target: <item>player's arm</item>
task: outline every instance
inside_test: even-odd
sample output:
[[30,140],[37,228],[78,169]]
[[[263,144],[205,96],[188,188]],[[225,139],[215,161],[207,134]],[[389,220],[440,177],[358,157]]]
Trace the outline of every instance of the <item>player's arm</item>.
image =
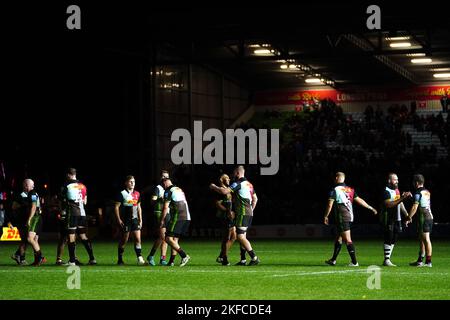
[[12,210],[14,210],[14,211],[19,209],[21,206],[18,202],[14,201],[13,200],[12,206]]
[[355,197],[357,198],[354,198],[354,201],[363,207],[372,211],[374,214],[375,215],[377,214],[377,210],[373,208],[373,207],[366,203],[366,201],[359,197]]
[[121,203],[119,202],[115,202],[115,208],[114,208],[116,219],[119,225],[122,226],[123,226],[123,223],[120,217],[120,209],[119,211]]
[[84,205],[87,205],[87,196],[86,194],[83,200]]
[[226,195],[232,192],[232,190],[230,188],[220,187],[217,186],[213,183],[210,184],[210,189],[220,194]]
[[254,210],[258,201],[258,198],[256,194],[257,193],[253,193],[252,198],[252,210]]
[[334,199],[330,198],[329,197],[324,217],[324,224],[327,225],[329,224],[328,217],[331,212],[334,203]]
[[160,227],[161,228],[165,227],[164,226],[164,222],[166,217],[169,210],[170,199],[169,201],[165,201],[164,204],[161,216]]
[[404,192],[400,198],[394,201],[390,201],[389,199],[385,199],[384,202],[386,208],[391,208],[396,206],[403,202],[406,198],[411,197],[411,193],[409,192]]
[[408,217],[408,222],[411,222],[413,217],[416,213],[418,208],[419,203],[414,203],[410,210]]
[[142,211],[141,204],[139,201],[137,210],[138,214],[138,220],[139,228],[142,228]]
[[215,200],[215,205],[217,209],[218,209],[225,212],[226,210],[227,212],[227,208],[222,204],[224,202],[221,200],[217,200],[216,202]]
[[403,214],[407,219],[408,217],[408,212],[405,207],[404,203],[402,203],[404,202],[400,203],[400,209]]
[[158,187],[156,186],[151,196],[151,202],[154,206],[155,204],[158,199],[158,198],[160,195]]
[[27,222],[27,226],[29,226],[31,222],[31,220],[34,216],[36,212],[37,208],[37,203],[33,201],[31,205],[31,206]]

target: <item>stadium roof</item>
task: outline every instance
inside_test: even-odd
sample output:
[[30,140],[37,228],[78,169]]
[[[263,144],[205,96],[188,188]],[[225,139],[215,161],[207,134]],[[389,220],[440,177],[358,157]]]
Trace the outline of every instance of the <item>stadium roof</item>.
[[[366,12],[367,5],[342,4],[284,5],[248,5],[244,7],[156,7],[146,13],[148,34],[144,33],[149,40],[159,43],[158,63],[162,65],[173,65],[189,62],[205,64],[221,70],[243,82],[251,89],[299,87],[306,85],[305,78],[321,78],[336,87],[358,84],[369,85],[387,84],[396,85],[431,83],[447,79],[432,77],[437,72],[450,72],[450,31],[447,14],[434,6],[406,7],[381,6],[381,31],[367,29],[366,21],[369,16]],[[391,48],[390,43],[408,42],[410,46]],[[416,60],[414,64],[411,60],[426,58],[431,60]],[[170,59],[165,53],[170,53]]]

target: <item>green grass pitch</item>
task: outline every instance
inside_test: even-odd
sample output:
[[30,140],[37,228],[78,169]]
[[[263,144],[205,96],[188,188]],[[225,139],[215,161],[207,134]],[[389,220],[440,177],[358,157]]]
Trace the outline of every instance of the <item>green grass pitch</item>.
[[[344,245],[336,267],[325,265],[324,261],[331,256],[333,244],[331,239],[327,241],[297,240],[253,240],[254,249],[262,261],[259,266],[222,266],[215,262],[220,246],[219,241],[180,241],[184,249],[191,257],[191,261],[184,267],[179,267],[179,256],[174,267],[151,266],[137,266],[132,243],[128,244],[124,258],[127,266],[116,266],[116,244],[112,242],[93,242],[98,266],[81,266],[81,289],[68,290],[66,267],[54,266],[56,245],[52,243],[44,243],[42,249],[49,262],[40,267],[17,266],[10,256],[15,251],[16,243],[0,243],[0,299],[139,299],[212,299],[217,300],[240,299],[274,299],[278,300],[307,299],[450,299],[450,241],[434,241],[433,268],[417,268],[407,265],[416,258],[418,246],[415,241],[399,239],[391,260],[399,266],[394,268],[381,267],[381,289],[368,289],[367,280],[372,274],[366,272],[369,265],[382,265],[382,240],[356,240],[355,245],[360,267],[356,268],[347,267],[349,257]],[[78,243],[77,254],[82,262],[87,262],[87,256],[83,246]],[[238,261],[238,247],[235,243],[229,258],[233,264]],[[150,243],[146,242],[143,247],[144,258],[147,254]],[[31,262],[32,252],[28,251],[27,260]]]

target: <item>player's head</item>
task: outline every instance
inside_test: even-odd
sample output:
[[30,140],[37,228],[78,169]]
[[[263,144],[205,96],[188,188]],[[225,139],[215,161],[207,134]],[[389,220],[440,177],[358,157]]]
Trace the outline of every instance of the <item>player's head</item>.
[[345,181],[345,173],[341,172],[337,172],[335,176],[335,182],[338,183],[344,183]]
[[226,174],[222,174],[219,179],[220,184],[224,186],[229,186],[230,182],[230,179],[228,175]]
[[161,179],[168,178],[169,178],[169,172],[166,170],[161,170],[160,173],[160,177]]
[[243,166],[241,165],[237,167],[236,167],[234,171],[234,177],[237,179],[239,179],[245,176],[245,170]]
[[125,185],[128,190],[133,190],[135,186],[135,179],[133,175],[128,175],[127,177],[126,175],[125,181]]
[[34,181],[30,179],[25,179],[23,182],[23,190],[26,192],[28,192],[34,189]]
[[399,180],[397,174],[393,173],[389,173],[388,178],[388,182],[389,186],[393,187],[394,188],[398,188],[398,184]]
[[75,179],[76,177],[77,172],[75,168],[68,168],[67,172],[66,173],[68,179]]
[[415,174],[413,177],[413,184],[415,188],[423,187],[425,180],[423,175],[421,174]]
[[165,189],[171,186],[172,184],[171,180],[169,179],[171,178],[163,178],[161,181],[162,185],[164,188]]

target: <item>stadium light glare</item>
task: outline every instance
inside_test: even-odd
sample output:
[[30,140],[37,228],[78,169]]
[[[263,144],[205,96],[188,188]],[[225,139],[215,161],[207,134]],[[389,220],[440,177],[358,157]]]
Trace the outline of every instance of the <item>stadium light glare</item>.
[[450,73],[435,73],[433,76],[436,78],[450,78]]
[[320,83],[322,82],[321,79],[315,78],[309,78],[304,81],[307,83]]
[[271,50],[267,49],[256,49],[255,51],[254,49],[254,54],[270,54],[271,52]]
[[288,67],[288,65],[287,64],[284,64],[280,65],[280,68],[283,69],[287,69]]
[[409,47],[411,46],[411,43],[409,42],[393,42],[395,43],[390,43],[390,47],[394,48]]
[[296,69],[297,66],[293,64],[290,64],[289,67],[289,69]]
[[427,55],[424,53],[410,53],[406,55],[409,57],[424,57]]
[[411,38],[408,36],[399,36],[395,37],[386,37],[386,40],[391,41],[395,41],[408,40]]
[[417,58],[415,59],[411,59],[411,62],[415,64],[427,63],[431,63],[432,61],[432,59],[430,58]]

